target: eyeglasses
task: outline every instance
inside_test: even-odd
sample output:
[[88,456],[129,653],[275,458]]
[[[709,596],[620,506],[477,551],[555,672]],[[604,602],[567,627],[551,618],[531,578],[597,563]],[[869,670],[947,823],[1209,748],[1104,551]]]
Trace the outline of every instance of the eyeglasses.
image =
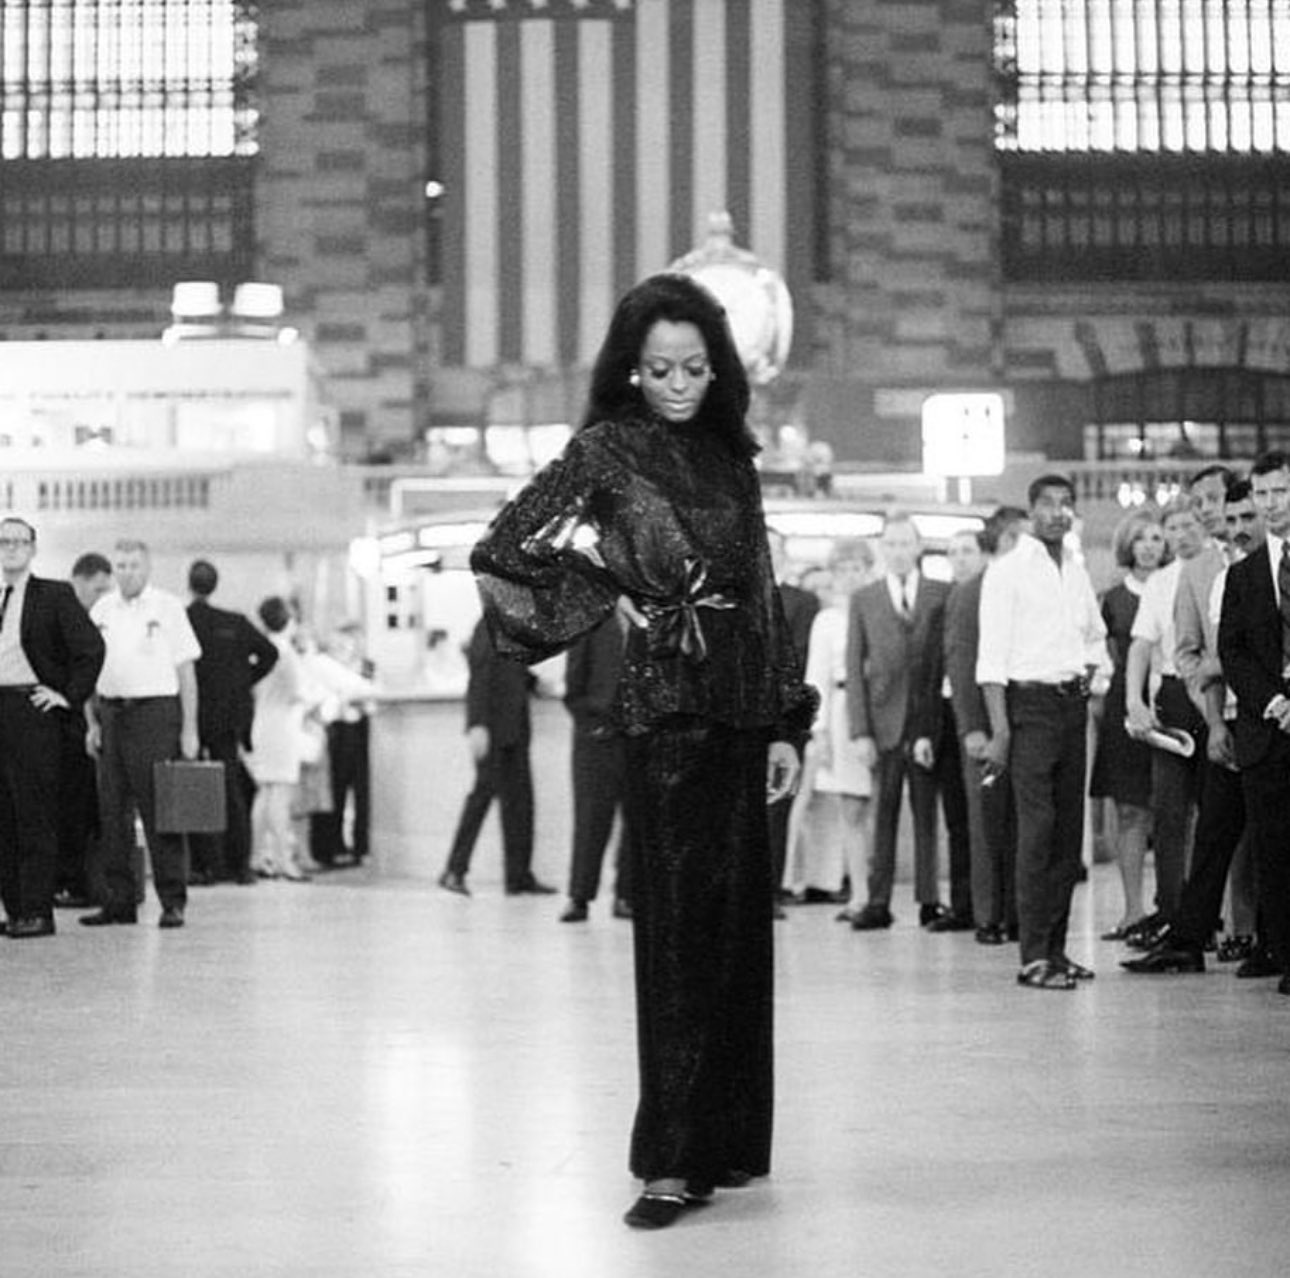
[[0,537],[0,548],[7,549],[25,546],[33,544],[33,538],[4,537]]

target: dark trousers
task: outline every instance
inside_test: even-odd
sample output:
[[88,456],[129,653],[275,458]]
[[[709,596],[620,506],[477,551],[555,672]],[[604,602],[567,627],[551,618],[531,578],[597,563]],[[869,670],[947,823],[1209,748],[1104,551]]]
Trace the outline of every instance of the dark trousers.
[[51,916],[58,848],[57,822],[59,765],[64,727],[60,721],[65,711],[42,712],[30,702],[31,689],[0,688],[0,899],[10,920]]
[[934,773],[947,834],[951,909],[958,916],[969,918],[973,916],[970,824],[962,761],[956,724],[950,704],[946,700],[943,707],[943,726],[940,740],[936,744]]
[[202,744],[209,759],[224,763],[226,807],[226,829],[223,833],[189,835],[193,872],[199,872],[212,881],[228,879],[243,880],[250,874],[250,848],[251,840],[249,808],[238,734],[234,731],[204,739]]
[[[587,902],[596,899],[605,851],[611,836],[615,817],[622,807],[625,787],[625,749],[623,739],[615,735],[599,736],[575,727],[572,740],[571,761],[573,796],[573,829],[569,895],[572,900]],[[614,896],[622,900],[631,900],[628,884],[630,858],[624,855],[626,832],[624,823],[618,844]]]
[[976,926],[1014,928],[1016,924],[1015,884],[1016,880],[1016,821],[1010,776],[1006,772],[998,774],[989,786],[982,785],[983,772],[977,761],[962,752],[961,759],[963,780],[969,817],[971,860],[971,898]]
[[59,793],[57,824],[58,850],[56,880],[56,888],[78,898],[98,901],[102,894],[102,882],[95,883],[92,868],[93,852],[99,830],[97,781],[94,761],[86,750],[86,729],[83,715],[79,713],[61,715]]
[[528,742],[496,747],[476,766],[475,783],[464,803],[445,871],[463,876],[468,873],[475,841],[495,797],[499,802],[503,841],[505,885],[508,891],[524,887],[532,878],[534,803]]
[[99,763],[99,789],[106,898],[104,907],[117,912],[136,909],[136,880],[133,866],[135,810],[143,823],[156,893],[163,907],[185,907],[187,896],[187,853],[184,836],[156,831],[153,764],[179,757],[179,736],[182,718],[178,697],[152,697],[125,701],[99,700],[102,741]]
[[1172,934],[1184,944],[1203,945],[1215,931],[1221,913],[1223,897],[1230,867],[1246,825],[1245,797],[1240,773],[1207,761],[1202,766],[1202,780],[1190,872],[1183,888],[1177,912],[1170,920]]
[[[332,811],[310,814],[310,851],[314,859],[324,865],[331,865],[351,853],[356,863],[365,860],[369,850],[370,812],[369,721],[365,718],[355,722],[333,722],[327,728]],[[353,847],[347,850],[344,841],[344,816],[351,794],[353,799]]]
[[1255,860],[1259,902],[1259,916],[1269,948],[1284,973],[1290,973],[1290,738],[1282,735],[1275,739],[1267,755],[1257,763],[1242,770],[1241,776],[1247,812],[1247,834]]
[[1022,966],[1037,960],[1057,960],[1064,956],[1071,898],[1081,867],[1086,764],[1087,706],[1084,696],[1062,693],[1054,688],[1009,684],[1007,694],[1008,717],[1011,728],[1010,767],[1018,833],[1016,892]]
[[879,753],[875,770],[876,802],[874,833],[867,887],[869,904],[889,906],[895,876],[898,828],[905,782],[907,777],[914,828],[915,900],[922,905],[938,901],[936,779],[932,772],[913,763],[906,744]]
[[1152,750],[1153,857],[1155,866],[1157,911],[1172,917],[1178,908],[1186,875],[1192,816],[1198,800],[1205,754],[1206,736],[1205,726],[1179,677],[1168,676],[1163,679],[1155,701],[1156,716],[1165,726],[1186,729],[1196,739],[1196,753],[1190,758],[1185,759],[1162,750]]

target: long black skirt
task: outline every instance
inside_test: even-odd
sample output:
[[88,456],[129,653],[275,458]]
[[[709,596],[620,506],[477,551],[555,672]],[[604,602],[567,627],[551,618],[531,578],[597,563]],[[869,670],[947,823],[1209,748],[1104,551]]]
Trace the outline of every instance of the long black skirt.
[[769,1172],[773,1106],[773,891],[766,813],[766,733],[686,720],[628,740],[627,823],[633,859],[633,893],[640,1098],[631,1141],[630,1168],[640,1178],[713,1180],[732,1170],[761,1176]]

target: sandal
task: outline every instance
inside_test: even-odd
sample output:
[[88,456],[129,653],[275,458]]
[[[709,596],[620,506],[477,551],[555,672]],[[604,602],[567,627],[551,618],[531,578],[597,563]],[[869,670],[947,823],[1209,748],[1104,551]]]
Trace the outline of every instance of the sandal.
[[1075,990],[1077,981],[1072,974],[1047,960],[1036,960],[1025,965],[1017,975],[1017,984],[1031,988],[1050,990]]
[[660,1229],[671,1225],[693,1204],[686,1195],[646,1191],[640,1196],[624,1216],[625,1223],[631,1227],[645,1229]]

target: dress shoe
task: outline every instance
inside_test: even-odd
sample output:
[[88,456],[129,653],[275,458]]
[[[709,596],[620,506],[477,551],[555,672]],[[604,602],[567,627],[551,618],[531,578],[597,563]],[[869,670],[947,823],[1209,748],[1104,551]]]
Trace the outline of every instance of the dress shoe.
[[928,903],[920,906],[919,915],[919,923],[921,927],[927,928],[947,916],[948,912],[941,903]]
[[989,924],[976,929],[975,934],[975,939],[978,944],[993,946],[1003,945],[1005,941],[1005,935],[1003,927],[998,924]]
[[1140,919],[1124,930],[1123,940],[1129,947],[1145,951],[1154,948],[1163,937],[1168,925],[1163,915],[1157,912]]
[[1290,995],[1290,974],[1283,975],[1278,983],[1277,992],[1282,995]]
[[578,923],[588,921],[588,906],[584,901],[572,900],[560,916],[559,921],[565,923]]
[[466,884],[464,876],[458,873],[450,871],[444,871],[438,879],[438,886],[442,889],[455,894],[469,897],[471,894]]
[[861,931],[886,929],[892,926],[894,919],[888,907],[884,905],[866,904],[856,915],[851,922],[852,929]]
[[1255,942],[1253,937],[1248,935],[1233,935],[1224,939],[1219,945],[1216,952],[1216,956],[1219,962],[1242,962],[1252,956],[1255,951]]
[[949,911],[936,918],[926,925],[929,932],[942,933],[974,930],[974,924],[971,918],[953,911]]
[[1075,990],[1077,982],[1073,975],[1057,964],[1047,960],[1034,960],[1024,966],[1018,973],[1016,979],[1019,985],[1032,989],[1066,991]]
[[633,918],[633,909],[631,903],[627,900],[623,898],[615,898],[612,909],[612,917],[619,919],[629,919]]
[[137,908],[111,908],[105,907],[92,914],[81,916],[77,921],[82,925],[93,927],[113,925],[131,925],[137,923]]
[[1265,948],[1260,947],[1238,966],[1235,972],[1236,977],[1242,979],[1257,979],[1281,975],[1281,967]]
[[15,939],[25,939],[55,935],[55,924],[52,916],[30,916],[15,919],[9,922],[7,929],[8,937]]
[[1199,946],[1187,945],[1165,938],[1139,958],[1121,961],[1121,966],[1128,971],[1140,974],[1192,973],[1203,973],[1205,969],[1203,951]]
[[557,893],[558,889],[550,885],[541,882],[535,878],[530,879],[518,885],[506,888],[506,895],[522,895],[526,894],[539,895],[552,895]]
[[161,929],[174,929],[183,927],[185,922],[183,908],[176,906],[168,906],[163,908],[158,925]]

